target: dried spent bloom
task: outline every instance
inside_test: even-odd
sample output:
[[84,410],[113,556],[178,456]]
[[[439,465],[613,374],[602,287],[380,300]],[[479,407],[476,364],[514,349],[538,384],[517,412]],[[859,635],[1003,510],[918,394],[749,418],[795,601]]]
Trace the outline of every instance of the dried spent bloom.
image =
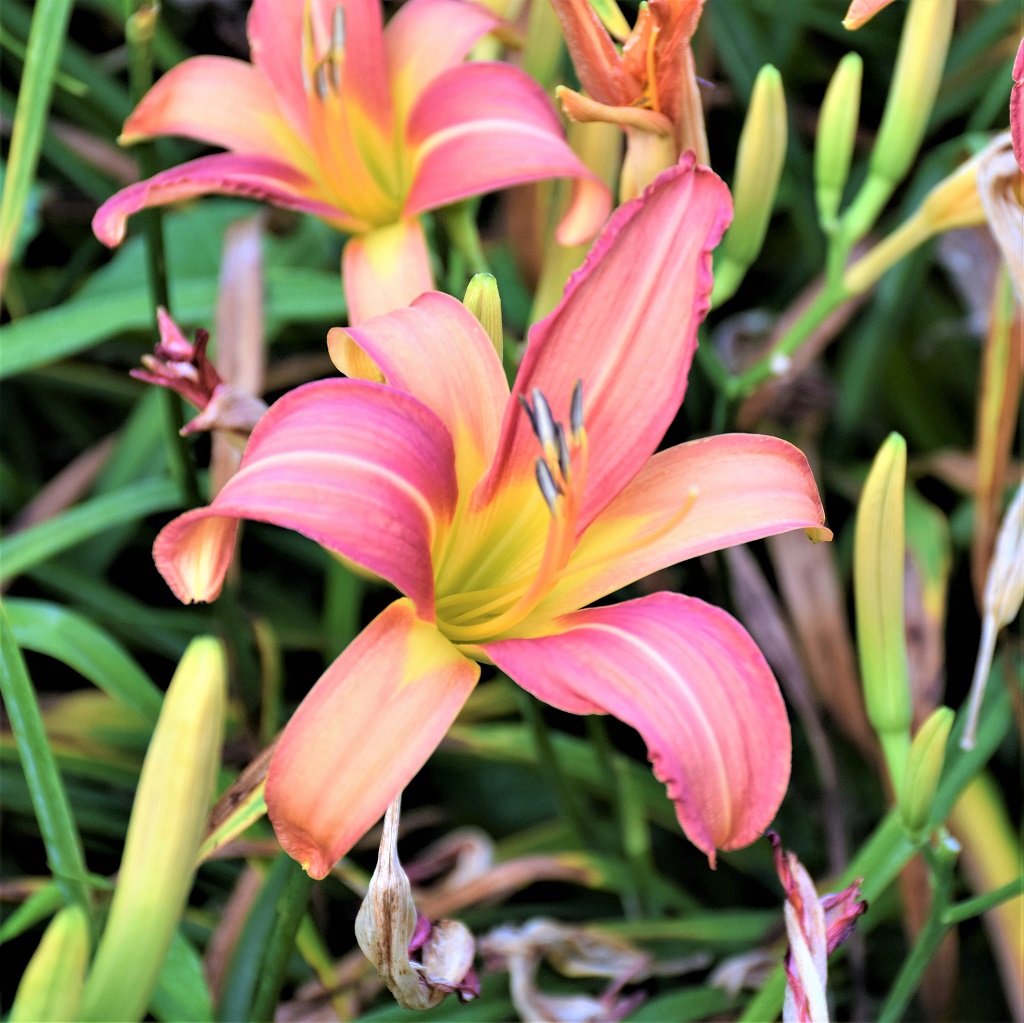
[[409,880],[398,858],[397,845],[401,798],[400,794],[389,807],[385,815],[377,864],[356,920],[356,935],[358,943],[400,1005],[407,1009],[423,1010],[437,1006],[449,993],[455,993],[463,1003],[479,996],[479,983],[472,967],[476,943],[471,932],[459,921],[443,920],[433,923],[417,913]]
[[819,898],[811,878],[794,853],[783,851],[779,835],[769,831],[767,835],[772,845],[777,873],[787,895],[784,908],[789,947],[785,960],[787,982],[783,1012],[784,1023],[828,1023],[829,1017],[826,997],[827,959],[851,934],[858,917],[869,908],[860,895],[861,878],[841,892]]
[[1022,39],[1016,55],[1013,67],[1013,84],[1011,88],[1010,105],[1010,127],[1012,138],[1013,152],[1019,168],[1024,172],[1024,39]]
[[210,338],[207,330],[197,330],[195,343],[189,342],[165,309],[161,307],[157,312],[160,340],[152,355],[142,355],[143,369],[132,369],[129,374],[135,378],[174,391],[200,411],[181,431],[182,436],[202,431],[221,430],[244,437],[249,434],[268,408],[263,400],[223,381],[206,352]]

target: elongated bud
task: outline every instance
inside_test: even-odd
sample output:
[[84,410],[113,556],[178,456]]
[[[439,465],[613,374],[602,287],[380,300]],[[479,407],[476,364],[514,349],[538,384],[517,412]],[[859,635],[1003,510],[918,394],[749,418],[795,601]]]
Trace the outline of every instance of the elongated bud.
[[739,141],[733,187],[734,219],[723,240],[715,259],[712,304],[720,304],[734,294],[749,267],[760,252],[770,219],[786,153],[787,139],[786,105],[781,76],[773,65],[764,65],[756,78],[748,112]]
[[866,234],[896,187],[904,178],[917,155],[935,102],[949,47],[957,4],[945,0],[911,0],[902,31],[893,78],[879,131],[872,152],[867,180],[843,220],[844,233],[850,244]]
[[882,743],[894,789],[899,795],[910,738],[909,733],[912,711],[904,637],[903,585],[904,577],[904,485],[907,447],[901,435],[894,433],[881,446],[863,488],[857,513],[854,546],[854,584],[858,649],[868,716]]
[[981,640],[971,689],[967,723],[960,745],[965,749],[973,749],[982,700],[995,649],[997,634],[1016,617],[1024,600],[1024,482],[1018,489],[1001,525],[986,581]]
[[957,228],[979,225],[986,222],[986,213],[978,188],[978,170],[987,149],[966,162],[932,188],[916,212],[895,231],[867,253],[850,268],[843,277],[844,287],[852,294],[862,293],[879,280],[884,273],[920,244],[937,234]]
[[463,304],[478,320],[490,339],[500,361],[503,354],[503,328],[500,296],[496,279],[491,273],[476,273],[467,286]]
[[57,913],[47,928],[19,983],[9,1018],[10,1023],[69,1023],[77,1019],[77,1011],[89,955],[88,919],[80,906],[68,906]]
[[946,707],[938,707],[923,723],[914,737],[908,757],[904,783],[899,801],[900,810],[904,825],[912,836],[919,835],[928,824],[944,761],[947,742],[955,716],[953,711]]
[[849,53],[840,61],[825,93],[819,116],[815,152],[815,177],[817,205],[822,226],[828,233],[834,228],[844,189],[848,180],[859,118],[863,63],[859,54]]
[[222,647],[214,637],[200,637],[189,645],[172,679],[145,758],[131,814],[122,861],[107,923],[85,985],[79,1017],[80,1021],[142,1020],[193,881],[197,855],[219,765],[226,703],[226,666]]

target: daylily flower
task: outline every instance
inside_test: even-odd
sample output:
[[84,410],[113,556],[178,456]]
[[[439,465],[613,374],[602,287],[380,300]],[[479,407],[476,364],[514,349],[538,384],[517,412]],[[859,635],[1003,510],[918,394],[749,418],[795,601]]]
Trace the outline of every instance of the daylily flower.
[[575,200],[561,223],[560,241],[571,245],[592,238],[608,213],[610,200],[605,186],[584,167],[565,142],[559,120],[542,89],[520,70],[501,63],[462,63],[472,45],[501,22],[486,7],[463,0],[410,0],[383,29],[380,0],[255,0],[247,23],[253,63],[217,56],[194,57],[175,67],[157,82],[126,121],[121,139],[125,144],[160,135],[180,135],[225,148],[230,152],[202,157],[124,189],[101,206],[92,224],[99,239],[112,246],[123,241],[127,216],[142,209],[208,193],[244,195],[315,214],[353,236],[344,249],[343,273],[351,323],[403,306],[433,286],[428,251],[418,215],[474,195],[545,178],[567,176],[577,178]]
[[650,0],[641,4],[638,18],[620,53],[589,0],[551,0],[562,25],[568,47],[586,96],[561,86],[556,91],[567,116],[576,121],[604,121],[622,125],[628,139],[620,186],[620,197],[623,201],[638,195],[660,171],[677,162],[682,152],[694,151],[700,164],[710,162],[691,43],[705,0]]
[[687,836],[708,855],[752,842],[770,821],[788,784],[791,740],[784,705],[768,665],[742,627],[729,614],[693,598],[664,592],[612,606],[579,609],[661,568],[724,546],[800,527],[824,539],[823,512],[806,460],[792,445],[768,436],[726,435],[697,440],[653,454],[679,407],[711,285],[710,253],[729,220],[729,196],[719,178],[687,157],[614,215],[556,309],[533,328],[512,394],[488,335],[460,302],[438,293],[344,333],[379,369],[386,383],[337,378],[304,385],[279,400],[255,427],[239,471],[208,507],[187,512],[166,526],[154,543],[156,565],[181,600],[210,600],[219,593],[240,517],[293,528],[396,586],[405,595],[383,611],[326,671],[285,728],[271,761],[266,784],[267,807],[281,844],[315,877],[322,877],[382,813],[440,742],[479,678],[479,662],[492,663],[541,700],[573,714],[612,713],[641,732]]

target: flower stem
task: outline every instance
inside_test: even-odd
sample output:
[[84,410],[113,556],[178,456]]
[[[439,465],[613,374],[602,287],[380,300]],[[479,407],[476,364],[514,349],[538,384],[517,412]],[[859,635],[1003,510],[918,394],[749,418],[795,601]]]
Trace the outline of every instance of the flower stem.
[[553,787],[562,814],[580,848],[586,848],[590,845],[577,800],[577,796],[558,762],[548,726],[538,703],[533,696],[517,687],[521,713],[532,732],[540,768]]
[[963,901],[949,907],[943,917],[943,923],[948,926],[952,926],[993,909],[1002,903],[1024,893],[1024,875],[1022,875],[994,890]]
[[[130,99],[134,108],[151,86],[153,81],[152,41],[160,6],[148,0],[128,0],[125,33],[128,54]],[[168,390],[162,390],[169,455],[173,473],[188,507],[198,506],[202,501],[196,470],[186,440],[179,434],[184,422],[183,406],[179,396]],[[139,212],[139,218],[143,221],[148,279],[153,315],[154,338],[159,340],[155,308],[161,306],[171,311],[161,210],[154,208]],[[159,171],[154,144],[146,141],[135,148],[142,178],[149,178]]]

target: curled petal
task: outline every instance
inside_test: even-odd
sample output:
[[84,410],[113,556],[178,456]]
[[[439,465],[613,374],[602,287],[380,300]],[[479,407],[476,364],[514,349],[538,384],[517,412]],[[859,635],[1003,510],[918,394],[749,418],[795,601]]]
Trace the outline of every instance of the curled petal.
[[300,143],[284,119],[273,87],[255,67],[243,61],[227,57],[199,56],[187,60],[169,69],[146,94],[126,121],[120,139],[123,144],[162,135],[180,135],[241,153],[256,154],[279,160],[283,151],[293,150],[301,163],[306,156]]
[[457,299],[430,291],[417,299],[412,306],[348,329],[334,328],[328,335],[328,345],[337,365],[344,371],[354,346],[372,361],[389,385],[410,393],[435,412],[454,438],[460,486],[474,484],[493,455],[509,390],[502,367],[492,343],[474,316]]
[[857,30],[873,18],[877,13],[894,1],[892,0],[852,0],[842,24],[848,30]]
[[[368,319],[405,307],[421,294],[434,288],[426,242],[419,220],[411,217],[348,240],[343,251],[342,271],[350,324],[359,324]],[[354,347],[344,346],[338,349],[334,360],[341,370],[351,376],[366,377],[373,374],[372,368]]]
[[299,532],[394,584],[413,599],[422,618],[433,619],[432,542],[453,514],[456,496],[451,437],[434,414],[411,396],[363,381],[324,380],[296,388],[274,404],[254,428],[240,467],[209,506],[180,515],[159,533],[153,549],[157,567],[180,600],[211,600],[218,596],[229,561],[238,518],[269,522]]
[[675,129],[671,121],[665,115],[646,108],[603,104],[563,86],[558,86],[556,90],[556,95],[560,102],[566,115],[570,120],[578,122],[605,122],[617,124],[623,127],[630,127],[664,137],[673,137]]
[[684,833],[714,862],[716,849],[734,849],[750,843],[762,833],[775,814],[787,786],[790,767],[790,730],[781,695],[763,656],[743,628],[728,613],[697,600],[668,592],[621,604],[582,610],[559,618],[554,633],[532,639],[509,639],[483,645],[495,664],[541,700],[572,714],[610,713],[641,732],[656,774],[666,785]]
[[584,166],[565,141],[556,113],[542,88],[516,68],[498,63],[473,63],[459,66],[438,77],[424,93],[410,114],[407,130],[408,143],[414,149],[415,173],[405,209],[407,215],[434,209],[477,194],[548,178],[569,176],[577,181],[573,202],[558,231],[562,244],[576,244],[594,235],[608,214],[612,200],[606,186]]
[[584,533],[566,570],[550,597],[538,609],[538,615],[555,615],[585,605],[657,570],[715,550],[796,529],[805,529],[816,540],[831,539],[831,532],[823,526],[824,513],[811,470],[802,452],[786,441],[765,435],[727,434],[696,440],[657,453]]
[[614,106],[630,104],[641,92],[639,83],[623,71],[621,58],[589,0],[552,0],[552,5],[561,23],[564,36],[581,84],[591,98],[600,103]]
[[209,194],[232,195],[265,200],[281,207],[310,213],[344,228],[350,222],[344,212],[307,196],[308,180],[292,166],[265,157],[224,153],[197,159],[160,173],[153,177],[125,188],[103,203],[93,218],[92,227],[98,239],[110,247],[121,244],[125,236],[127,218],[140,210]]
[[[688,152],[677,165],[663,172],[642,196],[619,207],[590,252],[582,268],[571,277],[560,305],[533,328],[512,395],[529,396],[536,387],[546,396],[557,420],[568,423],[571,397],[577,379],[582,378],[584,424],[590,449],[589,471],[578,526],[579,533],[636,474],[657,447],[682,402],[698,326],[710,305],[711,254],[732,214],[728,190],[714,172],[697,166]],[[536,444],[529,424],[514,401],[509,404],[494,465],[482,484],[477,499],[486,502],[509,481],[531,474]]]
[[433,626],[423,622],[407,600],[399,600],[383,611],[332,664],[304,700],[282,734],[269,766],[266,788],[267,811],[283,848],[315,878],[322,878],[380,816],[433,752],[472,690],[479,675],[479,667],[461,655]]

